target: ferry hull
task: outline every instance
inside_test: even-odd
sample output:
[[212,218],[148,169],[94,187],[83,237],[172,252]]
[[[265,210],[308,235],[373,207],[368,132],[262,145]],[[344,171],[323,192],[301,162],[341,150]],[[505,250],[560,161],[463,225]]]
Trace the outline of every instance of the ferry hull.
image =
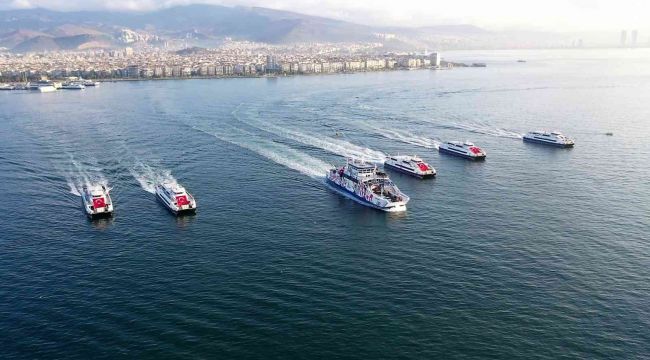
[[435,172],[430,174],[420,174],[408,171],[399,167],[394,166],[388,163],[384,163],[384,167],[392,170],[395,171],[408,175],[422,179],[430,178],[434,178],[437,174]]
[[548,142],[540,140],[529,138],[524,137],[523,140],[525,142],[544,145],[554,147],[565,148],[569,148],[574,147],[575,143],[567,143],[569,144],[562,143]]
[[94,213],[87,213],[87,217],[88,216],[90,220],[93,220],[105,218],[109,218],[113,216],[113,212],[111,211],[106,211],[108,212]]
[[364,198],[331,180],[329,177],[326,177],[326,181],[327,185],[335,191],[365,206],[382,211],[387,212],[401,212],[406,211],[406,205],[404,203],[390,207],[380,207],[375,204],[368,201]]
[[485,160],[486,156],[485,155],[477,156],[472,156],[464,154],[462,154],[452,151],[448,150],[444,148],[440,147],[439,150],[440,153],[451,155],[475,161],[480,161]]

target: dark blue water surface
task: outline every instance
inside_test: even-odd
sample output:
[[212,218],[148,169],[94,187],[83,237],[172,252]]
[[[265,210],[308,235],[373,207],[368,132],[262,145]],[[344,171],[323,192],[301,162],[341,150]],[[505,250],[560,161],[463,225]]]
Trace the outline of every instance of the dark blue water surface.
[[[18,358],[277,358],[504,358],[644,358],[650,353],[650,50],[585,51],[470,52],[444,54],[450,60],[487,62],[487,69],[426,70],[309,77],[107,83],[78,92],[37,93],[1,92],[0,104],[0,358]],[[423,181],[391,173],[392,178],[411,199],[405,214],[386,214],[363,207],[329,190],[323,183],[323,172],[353,155],[375,162],[393,153],[418,154],[438,169],[438,179]],[[157,203],[151,191],[154,182],[174,178],[196,196],[200,209],[196,216],[175,218]],[[89,180],[109,183],[117,210],[112,220],[89,222],[81,211],[78,188]],[[436,145],[445,140],[471,140],[488,152],[487,161],[478,164],[437,154]],[[522,143],[521,134],[534,129],[560,130],[576,139],[575,149],[556,149]]]

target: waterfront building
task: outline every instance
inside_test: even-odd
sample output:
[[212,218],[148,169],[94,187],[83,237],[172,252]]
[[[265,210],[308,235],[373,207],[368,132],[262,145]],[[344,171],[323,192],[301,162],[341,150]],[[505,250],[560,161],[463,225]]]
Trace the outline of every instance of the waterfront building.
[[140,75],[140,67],[137,65],[131,65],[126,68],[126,77],[131,78],[138,78]]
[[431,66],[433,66],[437,68],[440,68],[441,64],[441,57],[439,53],[435,52],[430,55],[430,62]]

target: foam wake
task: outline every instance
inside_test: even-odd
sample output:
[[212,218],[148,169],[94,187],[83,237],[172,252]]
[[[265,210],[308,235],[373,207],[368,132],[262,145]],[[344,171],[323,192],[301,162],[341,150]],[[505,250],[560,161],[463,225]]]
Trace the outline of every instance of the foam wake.
[[66,169],[63,172],[71,193],[77,196],[80,196],[84,186],[96,184],[108,185],[108,181],[103,174],[101,168],[77,160],[70,154],[70,162]]
[[437,149],[441,143],[434,139],[414,134],[408,131],[376,126],[363,122],[361,126],[371,131],[388,139],[395,140],[404,143],[430,149]]
[[176,179],[171,174],[171,170],[162,169],[151,166],[139,161],[133,164],[129,170],[132,175],[144,190],[151,193],[155,193],[155,185],[164,182],[176,183]]
[[234,128],[230,129],[226,132],[218,132],[204,129],[200,127],[194,126],[193,128],[204,133],[211,135],[218,139],[249,150],[254,152],[276,163],[297,171],[312,178],[320,178],[324,177],[326,172],[333,166],[321,160],[282,144],[267,140],[243,130]]
[[383,152],[356,145],[344,140],[337,139],[322,135],[313,134],[309,134],[290,129],[258,119],[254,119],[250,116],[244,118],[239,115],[239,107],[232,114],[237,120],[248,125],[273,134],[302,143],[306,145],[325,150],[334,154],[348,158],[350,157],[362,159],[373,162],[383,162],[386,156]]
[[476,123],[453,123],[445,125],[439,126],[447,129],[462,130],[474,133],[509,138],[514,138],[519,139],[523,138],[522,134],[506,129],[491,126],[486,124]]

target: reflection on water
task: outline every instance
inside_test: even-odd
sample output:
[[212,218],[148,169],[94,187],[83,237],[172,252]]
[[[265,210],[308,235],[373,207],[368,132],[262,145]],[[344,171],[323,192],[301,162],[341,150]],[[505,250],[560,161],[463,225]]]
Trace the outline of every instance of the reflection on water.
[[176,215],[175,218],[176,224],[178,228],[185,228],[190,225],[196,222],[197,214],[198,213],[181,213],[183,214]]
[[90,222],[92,226],[98,230],[105,230],[114,223],[114,216],[109,216],[111,217],[104,217],[92,219],[89,219]]

